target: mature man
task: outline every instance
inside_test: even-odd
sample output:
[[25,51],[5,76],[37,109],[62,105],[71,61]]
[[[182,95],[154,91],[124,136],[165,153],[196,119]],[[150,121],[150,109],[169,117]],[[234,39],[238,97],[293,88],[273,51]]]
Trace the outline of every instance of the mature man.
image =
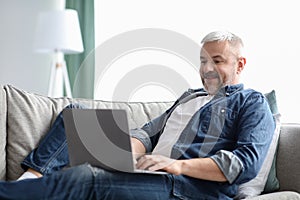
[[142,128],[132,130],[132,148],[137,158],[136,166],[141,169],[156,170],[163,170],[169,173],[164,175],[136,174],[109,171],[86,165],[60,170],[68,164],[68,155],[62,118],[60,114],[49,133],[41,142],[38,148],[31,152],[21,165],[27,170],[21,179],[27,176],[44,176],[42,178],[0,183],[0,198],[23,199],[21,198],[38,199],[46,198],[53,199],[192,199],[231,199],[236,195],[238,185],[247,182],[256,176],[263,162],[272,138],[275,127],[275,123],[265,98],[262,94],[251,89],[244,89],[240,81],[240,76],[246,63],[242,53],[243,43],[239,37],[229,32],[218,31],[208,34],[203,40],[200,55],[201,64],[200,73],[204,88],[195,90],[190,89],[181,96],[172,107],[160,116],[145,124]]

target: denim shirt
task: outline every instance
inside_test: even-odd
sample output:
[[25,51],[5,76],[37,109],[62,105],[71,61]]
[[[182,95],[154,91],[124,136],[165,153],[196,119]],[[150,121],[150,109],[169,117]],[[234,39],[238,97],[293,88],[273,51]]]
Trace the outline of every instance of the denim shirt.
[[[236,194],[238,185],[246,182],[254,178],[258,173],[267,153],[275,128],[275,123],[266,99],[262,94],[251,89],[244,89],[242,84],[222,87],[211,101],[206,104],[195,113],[182,132],[178,140],[172,149],[171,158],[176,159],[204,158],[209,157],[214,160],[227,179],[229,181],[223,183],[198,179],[182,175],[177,176],[171,175],[174,182],[173,194],[184,199],[228,199],[233,198]],[[208,95],[203,89],[199,89],[195,90],[189,89],[165,112],[160,116],[145,124],[142,128],[132,130],[131,135],[141,141],[146,148],[147,152],[151,152],[157,143],[160,136],[163,132],[166,122],[174,109],[180,104],[198,96]]]

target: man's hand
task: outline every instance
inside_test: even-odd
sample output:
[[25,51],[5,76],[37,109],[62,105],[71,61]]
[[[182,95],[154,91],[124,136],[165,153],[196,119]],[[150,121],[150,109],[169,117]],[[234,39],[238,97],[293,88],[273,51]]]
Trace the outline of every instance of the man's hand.
[[158,155],[145,155],[139,158],[136,165],[137,169],[146,169],[152,171],[163,170],[170,173],[177,175],[181,174],[200,179],[207,180],[222,182],[228,181],[217,165],[211,158],[198,158],[182,160],[175,160],[164,156]]
[[145,155],[138,159],[136,166],[139,169],[146,169],[152,171],[162,170],[172,174],[179,175],[182,173],[182,168],[181,170],[182,165],[180,164],[183,163],[179,160],[170,159],[170,158],[160,155]]
[[216,163],[210,158],[197,158],[182,160],[176,160],[160,155],[145,155],[146,150],[142,142],[135,138],[131,138],[132,150],[134,154],[134,158],[138,160],[135,166],[139,169],[146,169],[152,171],[163,170],[169,173],[177,175],[181,174],[200,179],[207,180],[223,182],[228,181]]

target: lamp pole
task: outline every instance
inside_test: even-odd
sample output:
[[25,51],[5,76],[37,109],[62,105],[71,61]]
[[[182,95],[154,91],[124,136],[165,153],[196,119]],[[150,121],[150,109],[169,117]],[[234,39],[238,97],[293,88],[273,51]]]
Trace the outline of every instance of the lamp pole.
[[70,83],[67,71],[66,63],[64,58],[64,54],[60,51],[56,49],[54,54],[55,58],[52,64],[51,69],[50,81],[49,82],[48,96],[55,97],[60,97],[64,96],[64,89],[65,89],[67,97],[72,98],[72,94],[71,90]]

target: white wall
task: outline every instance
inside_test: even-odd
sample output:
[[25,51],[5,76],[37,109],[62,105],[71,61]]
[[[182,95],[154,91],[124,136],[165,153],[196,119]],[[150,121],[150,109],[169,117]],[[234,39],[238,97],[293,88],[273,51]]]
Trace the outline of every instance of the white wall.
[[[298,60],[300,49],[300,32],[299,25],[300,13],[298,10],[298,4],[296,0],[288,0],[284,1],[268,0],[263,1],[255,0],[250,1],[230,0],[191,0],[187,1],[179,0],[154,0],[150,1],[132,0],[102,0],[96,2],[96,46],[102,44],[109,39],[124,32],[144,28],[161,28],[171,30],[182,34],[198,43],[204,35],[211,31],[222,29],[226,29],[235,33],[243,38],[246,46],[248,62],[243,75],[243,81],[247,87],[251,87],[263,92],[267,92],[273,89],[277,91],[277,97],[283,122],[300,122],[300,107],[298,102],[300,102],[300,96],[298,90],[300,83],[298,73],[300,66]],[[136,66],[149,63],[149,60],[136,62],[134,59],[128,60],[123,56],[112,62],[111,65],[115,64],[117,71],[125,68],[126,63],[134,62]],[[131,96],[131,100],[138,96],[138,100],[151,98],[155,95],[135,90]],[[97,94],[97,90],[95,97],[105,97],[105,94]],[[107,87],[113,90],[112,85],[107,84]],[[137,95],[138,91],[143,95]],[[139,55],[134,58],[138,59]]]
[[39,12],[47,10],[64,8],[64,0],[0,0],[0,22],[1,26],[0,31],[0,58],[1,62],[0,67],[1,71],[0,76],[0,84],[11,84],[28,91],[35,92],[41,94],[47,94],[51,60],[52,56],[48,55],[35,53],[33,49],[34,34],[36,19]]
[[[297,92],[300,81],[297,72],[300,66],[297,60],[300,49],[300,31],[297,25],[300,18],[296,0],[276,1],[268,0],[264,1],[254,0],[250,1],[228,0],[191,0],[187,1],[177,0],[154,0],[150,1],[130,0],[95,0],[99,12],[96,12],[96,46],[119,34],[136,29],[145,28],[161,28],[171,30],[182,34],[198,43],[207,32],[218,29],[226,29],[238,34],[244,39],[248,52],[248,62],[244,73],[243,82],[248,86],[264,92],[275,89],[277,93],[279,104],[279,108],[283,116],[283,121],[300,122],[298,115],[300,108],[298,104],[300,96]],[[25,90],[47,95],[51,59],[51,55],[35,54],[32,48],[36,17],[41,10],[59,9],[64,6],[64,0],[0,0],[0,57],[1,63],[0,84],[12,84]],[[139,90],[132,94],[132,99],[149,99],[149,94]],[[139,55],[123,60],[119,60],[119,66],[123,66],[127,62],[132,62]],[[140,61],[134,65],[149,64],[149,57],[147,62]],[[153,55],[156,60],[163,55]],[[161,93],[165,93],[164,89],[155,88],[156,91],[162,89]],[[149,89],[148,86],[142,89]],[[169,94],[167,98],[173,95]]]

